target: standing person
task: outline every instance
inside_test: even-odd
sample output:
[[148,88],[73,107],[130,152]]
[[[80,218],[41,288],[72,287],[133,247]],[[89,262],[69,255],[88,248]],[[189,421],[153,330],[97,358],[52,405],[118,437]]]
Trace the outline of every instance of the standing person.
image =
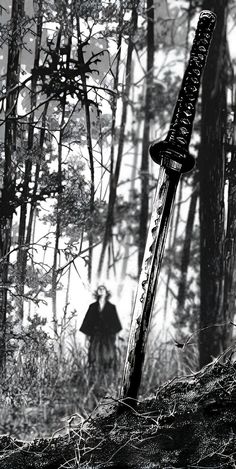
[[115,343],[116,335],[122,328],[116,309],[115,305],[109,302],[110,294],[106,287],[103,285],[99,285],[95,293],[96,302],[92,303],[89,307],[82,324],[79,330],[89,337],[89,346],[88,357],[89,365],[96,374],[101,372],[116,371],[116,348]]

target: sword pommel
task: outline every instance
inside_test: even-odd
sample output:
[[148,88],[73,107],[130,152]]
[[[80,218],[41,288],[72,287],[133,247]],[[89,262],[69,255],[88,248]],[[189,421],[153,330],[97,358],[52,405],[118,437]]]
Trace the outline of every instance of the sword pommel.
[[182,84],[174,111],[169,131],[165,140],[160,142],[154,141],[149,150],[152,158],[155,162],[167,168],[170,168],[182,173],[190,171],[193,167],[195,163],[194,157],[190,155],[188,149],[191,137],[201,79],[208,53],[216,21],[216,15],[212,12],[207,10],[203,10],[200,15],[190,55],[190,59],[183,78]]

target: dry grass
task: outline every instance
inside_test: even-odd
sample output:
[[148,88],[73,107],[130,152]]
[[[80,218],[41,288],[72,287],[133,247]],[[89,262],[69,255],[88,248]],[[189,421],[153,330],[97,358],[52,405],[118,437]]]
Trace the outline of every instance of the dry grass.
[[[63,434],[66,430],[67,422],[73,414],[80,414],[84,419],[88,417],[104,396],[111,395],[117,399],[120,390],[127,343],[121,341],[118,352],[118,360],[117,373],[98,375],[91,377],[87,362],[87,349],[81,347],[76,337],[75,331],[71,331],[64,342],[66,344],[63,350],[41,330],[40,326],[36,321],[31,328],[21,332],[19,338],[10,336],[9,343],[6,376],[0,387],[0,434],[8,434],[26,440],[51,435],[59,429]],[[177,375],[185,374],[190,371],[185,361],[192,359],[188,355],[188,349],[179,351],[173,343],[161,343],[157,340],[149,349],[145,366],[141,390],[141,395],[146,396],[163,383]]]

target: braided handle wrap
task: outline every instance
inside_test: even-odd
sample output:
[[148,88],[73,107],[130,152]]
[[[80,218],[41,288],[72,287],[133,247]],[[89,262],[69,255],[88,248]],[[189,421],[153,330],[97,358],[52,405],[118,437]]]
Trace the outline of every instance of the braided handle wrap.
[[150,154],[152,158],[156,163],[161,164],[166,167],[170,167],[182,173],[189,171],[193,168],[195,162],[193,157],[189,154],[188,149],[191,137],[193,124],[196,108],[196,104],[199,92],[201,76],[204,68],[216,21],[216,17],[214,13],[204,9],[200,14],[198,23],[190,55],[190,59],[183,78],[182,84],[174,111],[169,131],[165,140],[160,142],[155,141],[150,147]]

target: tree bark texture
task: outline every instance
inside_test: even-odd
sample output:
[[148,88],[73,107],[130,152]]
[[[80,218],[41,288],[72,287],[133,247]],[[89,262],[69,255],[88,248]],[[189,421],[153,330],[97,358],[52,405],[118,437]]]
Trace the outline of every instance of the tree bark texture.
[[175,325],[178,320],[179,316],[184,309],[186,297],[187,289],[187,279],[188,269],[190,262],[190,250],[194,224],[194,220],[196,211],[196,207],[199,194],[198,188],[195,183],[193,186],[193,190],[190,201],[186,226],[185,232],[185,236],[182,253],[180,269],[180,278],[178,287],[177,302],[177,309]]
[[174,206],[173,211],[173,216],[170,223],[169,237],[168,248],[172,253],[171,259],[169,262],[167,270],[167,275],[165,292],[164,313],[164,318],[168,317],[167,316],[169,295],[170,291],[170,287],[172,268],[172,264],[175,265],[175,258],[176,252],[174,248],[176,244],[177,234],[177,229],[179,224],[180,216],[180,207],[182,202],[183,184],[183,177],[180,180],[178,191],[178,198],[177,202]]
[[9,259],[9,253],[11,245],[11,237],[12,217],[15,210],[15,178],[17,126],[16,113],[17,115],[17,91],[13,88],[18,84],[19,72],[19,64],[21,48],[21,42],[18,37],[19,33],[19,25],[24,14],[24,0],[12,0],[11,33],[11,38],[9,42],[6,87],[7,96],[6,101],[4,150],[5,154],[4,166],[3,185],[0,203],[0,256],[1,260],[0,267],[0,372],[3,371],[5,364],[5,327],[7,311],[7,295],[8,281]]
[[[230,345],[232,341],[233,327],[231,323],[234,322],[236,307],[235,301],[236,297],[236,222],[236,145],[235,139],[236,115],[236,110],[234,110],[233,134],[232,145],[229,149],[231,153],[231,159],[227,167],[227,172],[226,177],[228,180],[228,205],[227,228],[225,238],[225,253],[224,257],[225,267],[224,296],[223,314],[224,316],[225,328],[223,338],[225,350]],[[227,152],[227,145],[225,145],[226,150]]]
[[[30,202],[30,207],[28,224],[27,226],[26,239],[25,243],[27,247],[28,247],[31,240],[33,225],[33,221],[35,213],[35,210],[37,206],[37,197],[39,181],[41,166],[43,159],[41,156],[40,160],[36,164],[34,178],[34,185]],[[42,129],[40,130],[39,145],[40,148],[43,148],[45,138],[46,130],[46,120],[49,103],[48,102],[45,106],[42,117]],[[26,268],[27,256],[25,256],[24,261],[24,268],[26,272]]]
[[218,326],[223,320],[223,292],[224,264],[224,171],[225,165],[223,149],[223,127],[225,122],[226,106],[226,87],[224,70],[225,66],[226,29],[227,1],[204,0],[203,9],[213,10],[217,16],[217,23],[213,38],[203,79],[202,88],[202,109],[201,132],[201,142],[199,154],[200,186],[200,264],[201,268],[200,277],[201,298],[200,317],[199,351],[200,355],[200,368],[208,363],[222,351],[223,345],[223,328]]
[[155,395],[139,402],[136,410],[129,409],[120,415],[117,414],[117,403],[110,399],[105,400],[91,416],[79,424],[68,423],[67,429],[62,436],[38,439],[31,442],[18,441],[7,435],[0,437],[0,469],[62,469],[68,467],[86,469],[130,468],[135,469],[140,468],[144,469],[183,468],[195,469],[199,468],[234,468],[236,461],[235,447],[236,443],[236,404],[235,365],[229,361],[225,365],[215,362],[197,373],[184,378],[177,378],[157,389]]
[[[28,157],[25,162],[24,177],[22,185],[21,204],[18,241],[17,272],[17,286],[16,291],[18,296],[17,301],[17,313],[18,317],[22,322],[24,313],[24,290],[26,275],[27,261],[28,249],[26,245],[26,226],[27,210],[29,202],[29,198],[30,190],[29,185],[31,181],[32,173],[32,158],[30,154],[33,150],[34,142],[34,109],[36,105],[36,95],[37,79],[36,74],[32,74],[30,96],[31,104],[31,113],[29,117],[28,136],[28,147],[27,149],[29,153]],[[35,48],[34,69],[38,69],[40,58],[40,51],[42,31],[42,23],[43,19],[41,14],[42,8],[42,0],[40,0],[38,8],[39,10],[39,15],[37,19],[36,31]]]

